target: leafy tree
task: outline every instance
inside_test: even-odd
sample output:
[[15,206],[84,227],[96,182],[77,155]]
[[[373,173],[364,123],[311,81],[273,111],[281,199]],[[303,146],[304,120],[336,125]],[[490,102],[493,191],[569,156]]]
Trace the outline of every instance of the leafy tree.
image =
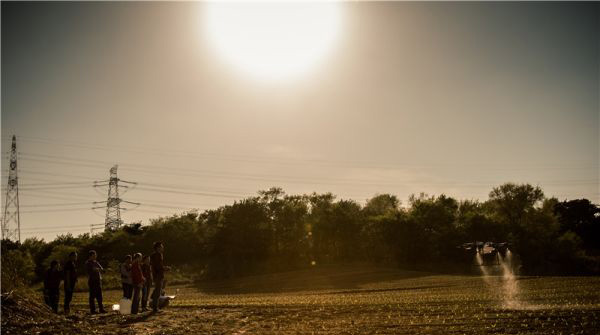
[[44,260],[49,256],[52,251],[54,244],[50,243],[46,243],[43,239],[39,239],[34,237],[25,240],[21,246],[21,250],[25,252],[29,252],[35,264],[34,270],[35,274],[34,280],[41,280],[46,272],[47,268],[44,263]]
[[209,217],[217,222],[207,222],[206,224],[215,226],[216,230],[209,250],[209,274],[216,277],[229,277],[252,273],[258,263],[266,261],[269,254],[269,248],[271,241],[270,225],[267,211],[258,198],[249,198],[224,207],[219,211],[218,216]]
[[43,265],[46,270],[50,267],[50,263],[55,259],[62,267],[68,258],[69,254],[72,252],[77,252],[79,251],[77,247],[65,245],[56,245],[52,250],[49,256],[43,261]]
[[555,216],[549,211],[542,207],[527,212],[521,219],[520,225],[513,229],[510,234],[513,247],[513,251],[520,255],[524,270],[529,273],[549,273],[556,272],[558,268],[555,263],[556,246],[559,230],[559,226]]
[[394,255],[399,265],[403,267],[415,268],[418,264],[431,261],[431,247],[428,233],[423,227],[410,213],[398,215],[396,219],[396,231],[394,235],[395,242],[393,245],[394,251]]
[[309,255],[307,254],[308,242],[308,238],[306,226],[306,222],[309,210],[307,198],[302,196],[285,196],[278,207],[273,218],[275,222],[274,226],[277,232],[276,237],[276,246],[277,254],[273,255],[277,262],[279,268],[283,269],[309,263]]
[[360,236],[362,223],[361,208],[359,204],[352,200],[341,200],[334,204],[331,216],[330,232],[331,234],[331,243],[333,254],[333,259],[337,261],[350,261],[358,259],[362,252]]
[[22,246],[21,245],[18,241],[13,241],[9,239],[2,239],[0,244],[2,253],[12,250],[18,249]]
[[203,233],[198,221],[198,213],[192,211],[181,215],[155,220],[151,226],[139,229],[142,233],[133,232],[134,237],[130,236],[129,239],[136,241],[137,252],[150,255],[153,251],[152,246],[155,241],[162,241],[166,247],[165,256],[165,261],[169,263],[184,263],[203,259],[205,253],[204,246]]
[[307,232],[305,224],[308,213],[308,199],[303,196],[287,196],[283,190],[278,187],[273,187],[268,190],[258,192],[261,202],[266,209],[269,221],[269,229],[271,233],[272,244],[270,247],[271,266],[275,269],[285,269],[303,262],[307,262],[307,255],[302,249],[307,247]]
[[385,194],[379,194],[368,200],[366,204],[363,209],[363,212],[366,217],[376,217],[380,216],[393,217],[397,214],[399,210],[400,202],[395,195]]
[[34,276],[34,270],[35,264],[29,252],[16,249],[10,249],[12,250],[2,251],[1,260],[2,265],[1,270],[2,292],[6,292],[16,288],[22,285],[29,284]]
[[553,250],[554,250],[555,260],[563,273],[574,273],[581,272],[585,267],[585,253],[581,247],[582,243],[582,239],[577,234],[572,231],[566,231],[558,238]]
[[143,230],[142,223],[140,222],[135,222],[137,223],[128,224],[124,226],[123,225],[123,230],[127,233],[131,235],[139,235],[143,234]]
[[334,195],[330,193],[322,194],[312,193],[308,198],[310,206],[310,211],[307,220],[307,229],[311,234],[312,248],[311,252],[312,258],[316,260],[320,263],[333,261],[335,252],[335,248],[330,244],[334,239],[335,229],[332,223]]
[[467,242],[482,241],[492,241],[501,242],[507,240],[507,231],[506,227],[495,220],[492,217],[488,212],[486,205],[476,201],[467,200],[459,202],[458,209],[457,220],[456,224],[463,241]]
[[512,230],[522,224],[527,214],[534,211],[536,205],[539,205],[544,198],[542,190],[538,187],[534,187],[528,184],[521,184],[507,183],[492,189],[489,195],[489,201],[493,208],[495,215],[500,222],[508,224]]
[[586,199],[576,199],[578,200],[564,201],[556,204],[554,209],[560,223],[560,228],[561,232],[566,232],[570,231],[576,233],[582,241],[582,247],[592,253],[600,254],[600,207],[592,203]]
[[419,256],[423,261],[429,261],[434,260],[438,261],[448,257],[457,245],[461,243],[455,224],[458,207],[458,202],[454,199],[443,194],[437,197],[422,194],[418,197],[413,195],[408,199],[411,206],[409,214],[414,222],[421,231],[415,235],[422,239],[418,242],[422,244]]
[[400,214],[400,202],[395,195],[381,194],[369,199],[362,210],[362,214],[365,221],[362,230],[362,244],[364,244],[365,254],[367,259],[378,263],[383,262],[389,263],[393,262],[395,250],[395,244],[398,243],[397,237],[398,231],[398,217]]
[[[423,194],[411,196],[405,209],[395,195],[379,194],[368,200],[364,206],[352,200],[337,200],[333,194],[288,195],[280,188],[274,187],[233,204],[198,213],[194,211],[155,219],[147,227],[137,223],[95,235],[85,234],[76,237],[70,234],[63,235],[50,242],[33,238],[21,244],[2,240],[3,266],[12,262],[31,273],[28,258],[35,264],[35,279],[41,280],[51,259],[63,261],[71,251],[77,250],[85,258],[89,249],[97,250],[100,262],[106,267],[119,263],[124,255],[139,252],[150,254],[155,241],[162,240],[166,246],[165,261],[172,265],[190,265],[203,269],[198,272],[213,278],[240,276],[259,272],[287,270],[307,266],[314,260],[318,263],[365,261],[428,269],[463,261],[458,244],[474,241],[510,241],[512,250],[520,256],[524,269],[530,273],[600,273],[598,234],[599,207],[584,199],[560,202],[555,199],[545,199],[539,187],[509,183],[493,188],[487,201],[458,201],[446,195],[430,196]],[[108,270],[106,281],[117,286],[119,277]]]

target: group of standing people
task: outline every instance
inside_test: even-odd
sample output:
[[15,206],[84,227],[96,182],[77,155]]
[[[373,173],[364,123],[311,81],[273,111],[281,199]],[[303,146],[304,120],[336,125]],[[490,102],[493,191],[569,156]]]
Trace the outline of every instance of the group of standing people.
[[58,311],[60,282],[64,279],[64,289],[65,293],[64,304],[64,310],[65,314],[70,314],[70,305],[77,280],[76,263],[78,256],[76,252],[71,252],[62,272],[60,271],[58,261],[54,260],[52,261],[44,279],[44,297],[46,302],[56,314]]
[[[162,282],[164,278],[164,271],[158,270],[165,268],[162,264],[162,258],[156,260],[153,267],[151,257],[147,255],[144,256],[140,253],[135,253],[133,256],[129,255],[125,256],[125,259],[120,268],[123,292],[123,297],[132,300],[131,314],[137,314],[139,309],[141,294],[141,310],[146,312],[148,301],[149,293],[154,281],[155,277]],[[154,290],[160,294],[162,290],[162,285],[160,290]],[[158,299],[153,296],[153,302]],[[158,271],[153,271],[154,268]]]
[[[120,271],[123,290],[123,297],[132,300],[131,314],[138,314],[141,296],[141,311],[147,311],[149,290],[153,287],[151,307],[154,313],[159,311],[159,298],[164,287],[165,279],[164,275],[170,268],[163,263],[164,244],[159,241],[153,244],[154,254],[144,256],[140,253],[126,256],[124,261],[120,266]],[[76,265],[77,253],[71,252],[62,272],[59,268],[58,263],[55,259],[46,274],[44,282],[45,300],[56,314],[58,310],[60,281],[64,279],[64,287],[65,291],[64,308],[65,315],[70,313],[70,304],[77,279]],[[90,249],[85,266],[88,278],[90,314],[106,313],[102,301],[102,273],[104,269],[97,260],[97,252]],[[96,301],[98,305],[98,311],[96,311]]]

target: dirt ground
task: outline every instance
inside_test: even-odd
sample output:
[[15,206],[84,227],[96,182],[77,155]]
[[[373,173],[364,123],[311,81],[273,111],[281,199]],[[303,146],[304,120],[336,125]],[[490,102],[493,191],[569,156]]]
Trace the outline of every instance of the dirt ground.
[[[508,295],[502,277],[484,279],[477,277],[437,275],[388,271],[376,269],[358,272],[301,272],[267,276],[259,276],[236,281],[169,288],[169,293],[178,295],[172,304],[156,315],[150,312],[125,316],[112,312],[102,315],[89,315],[87,309],[87,294],[78,292],[75,297],[75,312],[69,316],[55,316],[55,322],[23,321],[19,324],[6,323],[6,314],[2,316],[2,334],[159,334],[177,335],[182,334],[482,334],[600,334],[600,277],[530,277],[517,279],[517,293]],[[106,291],[105,295],[106,307],[120,299],[120,291]],[[287,285],[280,284],[287,279]]]

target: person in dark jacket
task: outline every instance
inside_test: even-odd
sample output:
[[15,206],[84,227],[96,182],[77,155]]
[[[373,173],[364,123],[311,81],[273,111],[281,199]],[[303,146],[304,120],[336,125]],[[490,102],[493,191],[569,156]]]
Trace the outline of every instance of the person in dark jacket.
[[44,280],[44,292],[47,297],[46,302],[52,309],[56,313],[58,313],[59,295],[59,291],[60,283],[62,279],[62,275],[58,265],[58,261],[54,260],[51,263],[50,267],[46,273]]
[[106,313],[103,306],[102,301],[102,291],[101,280],[102,278],[101,273],[104,269],[97,261],[97,253],[93,250],[89,250],[89,257],[86,263],[86,270],[88,275],[89,297],[89,302],[90,310],[91,314],[96,314],[95,300],[97,300],[99,308],[99,313]]
[[139,306],[140,298],[140,292],[145,280],[141,267],[142,255],[141,253],[134,254],[131,271],[133,290],[133,297],[131,313],[137,315]]
[[76,263],[78,254],[75,252],[71,252],[69,255],[69,259],[66,263],[64,267],[64,288],[65,292],[64,305],[64,310],[65,314],[70,314],[70,304],[72,299],[75,286],[77,281]]
[[164,272],[170,270],[170,267],[164,266],[163,261],[164,244],[160,241],[156,241],[153,246],[155,251],[151,256],[151,262],[153,281],[154,289],[152,295],[152,306],[153,312],[158,312],[159,306],[158,307],[159,298],[163,289],[164,276]]
[[150,255],[143,255],[143,261],[141,265],[142,273],[145,280],[142,287],[142,295],[141,299],[142,311],[147,311],[147,306],[150,289],[152,285],[152,273],[150,261]]
[[122,283],[123,293],[123,297],[128,299],[132,299],[133,285],[131,275],[132,259],[132,255],[126,255],[124,261],[120,266],[121,279]]

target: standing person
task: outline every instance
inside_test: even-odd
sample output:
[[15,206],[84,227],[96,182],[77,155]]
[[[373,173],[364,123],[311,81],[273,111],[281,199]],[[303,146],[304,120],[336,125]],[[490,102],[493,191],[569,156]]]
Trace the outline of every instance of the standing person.
[[86,262],[86,268],[88,276],[89,297],[89,301],[90,309],[91,314],[96,314],[95,300],[97,300],[99,308],[99,313],[106,313],[102,303],[102,299],[101,272],[105,270],[103,268],[97,261],[97,256],[96,251],[90,250],[88,255],[90,256]]
[[77,281],[76,262],[78,256],[76,252],[71,252],[69,255],[69,259],[66,263],[64,267],[64,288],[65,292],[64,305],[64,310],[65,314],[70,314],[70,304],[72,299],[75,286]]
[[171,269],[163,264],[163,258],[164,246],[161,241],[156,241],[153,246],[155,252],[151,256],[151,263],[153,280],[154,288],[152,295],[152,306],[153,312],[158,312],[159,304],[159,298],[161,294],[163,288],[164,276],[164,272]]
[[150,256],[144,254],[143,261],[141,265],[142,273],[145,280],[142,287],[142,296],[141,301],[142,307],[142,311],[147,311],[147,305],[149,293],[153,282],[152,277],[152,271],[150,261]]
[[130,299],[132,298],[133,285],[131,275],[132,259],[131,255],[126,255],[124,261],[120,266],[120,270],[122,283],[123,293],[123,297]]
[[62,275],[59,269],[58,261],[54,260],[51,263],[50,267],[47,271],[44,280],[44,292],[47,297],[46,302],[52,309],[56,313],[58,313],[59,295],[59,288],[61,280]]
[[133,314],[137,314],[140,300],[140,290],[144,284],[145,278],[144,278],[141,266],[142,256],[141,252],[134,254],[131,271],[133,287],[133,297],[131,313]]

